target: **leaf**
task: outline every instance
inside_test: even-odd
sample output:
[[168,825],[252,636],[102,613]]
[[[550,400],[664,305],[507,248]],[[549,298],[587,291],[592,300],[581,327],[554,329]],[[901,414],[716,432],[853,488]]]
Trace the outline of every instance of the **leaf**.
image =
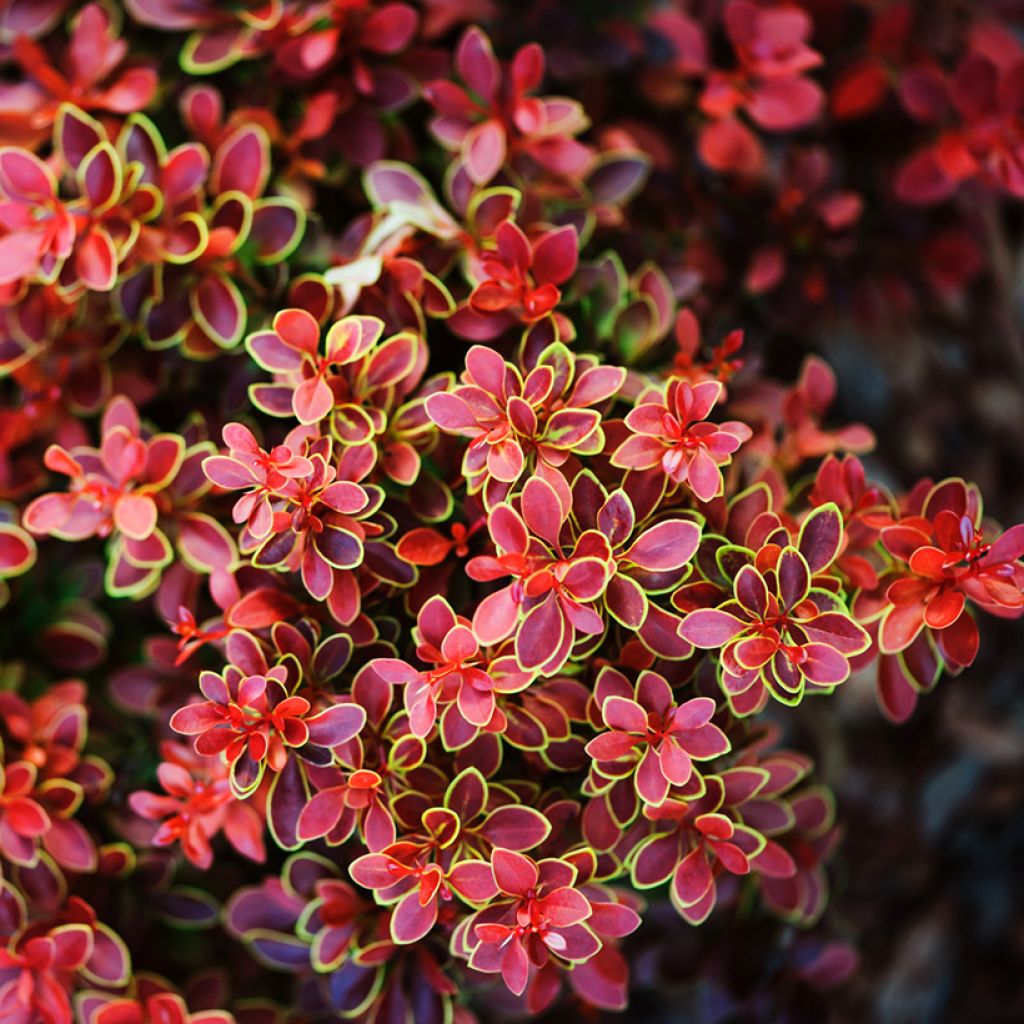
[[87,924],[66,924],[50,929],[47,933],[47,938],[51,944],[53,969],[69,973],[78,970],[85,964],[92,952],[94,942],[92,929]]
[[210,516],[196,513],[187,513],[181,515],[178,541],[179,549],[186,560],[192,567],[207,573],[219,570],[232,570],[238,558],[236,547],[230,535],[222,525]]
[[[529,536],[524,522],[511,506],[504,504],[495,506],[489,515],[488,522],[488,527],[490,535],[500,550],[507,552],[526,552],[529,541]],[[532,478],[527,483],[528,487],[537,478]]]
[[680,636],[697,647],[704,649],[713,649],[722,647],[746,628],[746,623],[730,614],[716,609],[698,609],[688,614],[683,620],[678,631]]
[[796,548],[806,561],[811,574],[820,573],[833,563],[839,552],[843,537],[843,522],[841,512],[835,503],[830,502],[815,509],[805,518],[801,526]]
[[489,815],[480,829],[480,833],[494,845],[514,851],[522,851],[531,849],[539,845],[547,839],[552,829],[551,822],[539,811],[529,807],[512,805],[497,808]]
[[384,327],[383,321],[375,317],[365,316],[348,316],[330,326],[325,343],[325,347],[328,358],[338,365],[352,362],[370,351],[377,343],[382,335]]
[[42,236],[35,231],[14,231],[0,238],[0,285],[8,285],[32,275],[37,271],[42,254]]
[[547,921],[556,927],[563,928],[576,924],[590,917],[591,913],[590,903],[584,895],[577,890],[567,887],[555,890],[544,897],[541,901],[542,912]]
[[0,579],[21,575],[29,569],[35,561],[37,552],[36,544],[30,535],[19,527],[12,524],[0,522]]
[[573,276],[577,266],[579,242],[576,231],[571,225],[557,230],[545,233],[536,244],[533,253],[531,272],[537,284],[551,283],[559,286]]
[[633,752],[637,746],[637,739],[632,735],[622,732],[607,732],[599,735],[588,742],[585,748],[587,754],[597,761],[615,761],[625,757]]
[[213,927],[217,923],[220,913],[220,906],[210,894],[192,887],[176,886],[166,892],[156,895],[155,907],[159,915],[174,927],[189,930],[199,930]]
[[253,199],[263,194],[270,172],[270,141],[262,127],[252,124],[240,126],[218,146],[214,159],[211,174],[211,185],[214,195],[236,190]]
[[695,523],[685,520],[667,520],[648,528],[624,553],[623,558],[645,569],[664,571],[677,569],[687,564],[696,552],[700,538],[700,527]]
[[683,908],[697,904],[711,889],[714,884],[714,880],[706,854],[702,847],[697,847],[680,862],[673,875],[672,884],[673,896]]
[[644,152],[617,149],[600,155],[587,180],[587,186],[596,201],[618,205],[625,205],[641,190],[649,175],[651,166],[651,158]]
[[[107,137],[100,123],[71,103],[63,103],[59,108],[54,130],[54,142],[64,161],[64,166],[72,168],[80,167],[92,150]],[[4,157],[0,156],[0,185],[4,180],[3,166],[6,162]]]
[[206,149],[196,143],[179,146],[169,153],[162,169],[160,182],[162,191],[169,204],[175,205],[195,194],[204,185],[209,169],[210,160]]
[[12,796],[5,801],[5,819],[10,825],[14,832],[22,836],[34,838],[40,836],[50,828],[51,822],[50,818],[40,805],[33,800],[26,797]]
[[776,569],[778,581],[778,589],[783,611],[790,612],[807,597],[811,582],[808,564],[796,549],[788,547],[781,552]]
[[464,32],[458,44],[455,55],[455,65],[463,80],[481,99],[488,101],[493,100],[500,83],[501,71],[489,39],[479,28],[472,26]]
[[90,212],[95,216],[100,215],[110,208],[120,199],[122,188],[122,171],[120,161],[116,152],[109,142],[101,142],[91,150],[76,171],[79,189],[90,204]]
[[803,646],[804,661],[799,666],[807,679],[821,686],[831,686],[842,682],[850,675],[850,667],[845,657],[839,652],[827,644],[811,643]]
[[190,305],[193,316],[209,338],[222,348],[231,348],[238,344],[244,332],[246,320],[246,307],[239,288],[222,273],[209,270],[189,294]]
[[428,566],[441,564],[451,551],[453,542],[443,537],[437,530],[426,527],[418,527],[411,530],[400,539],[396,548],[399,557],[413,565]]
[[393,858],[381,853],[370,853],[357,858],[349,865],[349,873],[353,879],[358,884],[368,889],[385,889],[395,884],[396,880],[400,877],[395,870],[395,862]]
[[495,176],[504,164],[506,156],[506,141],[504,129],[500,123],[494,120],[487,120],[473,127],[466,135],[462,145],[462,154],[467,173],[474,183],[481,186],[488,184]]
[[573,409],[563,409],[554,413],[549,419],[542,438],[544,444],[557,448],[569,450],[581,445],[598,429],[600,422],[600,414],[595,410]]
[[331,410],[334,404],[334,395],[324,379],[320,375],[304,379],[294,391],[292,401],[294,413],[299,422],[304,425],[319,423]]
[[285,592],[267,587],[262,587],[244,594],[229,610],[226,617],[230,624],[242,629],[255,630],[265,628],[276,622],[290,618],[298,611],[298,605],[292,597]]
[[352,937],[348,929],[327,927],[316,933],[310,952],[310,958],[315,970],[320,973],[328,973],[337,970],[349,954],[349,949],[352,943]]
[[877,679],[878,697],[884,713],[894,723],[901,724],[911,717],[918,701],[918,694],[911,677],[902,664],[899,656],[882,654],[879,660]]
[[814,81],[801,77],[763,78],[754,89],[752,97],[747,106],[747,112],[758,125],[769,131],[792,131],[810,124],[818,117],[824,107],[825,93]]
[[338,703],[305,720],[309,730],[309,741],[315,745],[333,748],[348,742],[360,733],[366,721],[366,711],[357,704]]
[[398,902],[391,919],[390,930],[392,939],[398,944],[413,944],[424,938],[434,925],[437,919],[437,900],[432,898],[425,906],[419,900],[418,890],[414,890]]
[[648,723],[647,712],[636,700],[614,695],[605,700],[601,708],[602,717],[606,725],[611,729],[627,733],[633,733],[646,736]]
[[369,663],[380,678],[393,685],[401,685],[416,681],[420,678],[420,673],[406,662],[389,658],[378,658]]
[[536,606],[530,610],[520,624],[515,643],[516,657],[522,667],[528,671],[539,669],[561,648],[567,629],[571,629],[566,622],[555,595],[552,591]]
[[[527,481],[523,489],[521,502],[523,519],[531,531],[537,536],[547,541],[555,548],[558,544],[561,527],[564,519],[562,507],[557,493],[552,485],[546,480],[537,476],[532,476]],[[507,550],[522,550],[521,547]]]
[[131,974],[131,961],[129,952],[123,940],[108,926],[100,921],[93,925],[93,951],[81,972],[94,983],[110,987],[119,987],[126,984]]
[[91,836],[81,823],[72,819],[53,819],[43,841],[44,847],[60,866],[71,871],[83,873],[96,871],[98,860],[96,847]]
[[147,538],[156,527],[158,512],[154,499],[146,495],[129,493],[122,496],[117,502],[114,508],[114,522],[118,529],[128,537],[140,540]]
[[662,884],[671,877],[676,867],[679,856],[679,841],[675,834],[656,834],[643,840],[636,850],[631,867],[631,874],[634,885],[642,889]]
[[467,860],[456,864],[449,871],[447,881],[462,899],[472,904],[483,904],[494,898],[498,892],[490,864],[484,861]]
[[491,862],[495,882],[501,891],[510,896],[525,896],[529,890],[537,885],[539,875],[537,865],[533,860],[520,853],[501,848],[496,848],[492,851]]
[[701,160],[713,170],[751,175],[760,170],[764,157],[762,147],[752,131],[735,118],[725,118],[708,123],[702,128],[698,137],[698,150]]
[[276,775],[271,785],[268,801],[267,822],[274,839],[282,849],[296,849],[301,842],[297,834],[297,827],[299,816],[309,797],[307,780],[295,756],[289,756],[283,770]]
[[283,197],[274,197],[255,203],[248,241],[255,247],[255,261],[260,264],[272,264],[281,262],[291,255],[301,240],[305,225],[305,212],[296,201]]

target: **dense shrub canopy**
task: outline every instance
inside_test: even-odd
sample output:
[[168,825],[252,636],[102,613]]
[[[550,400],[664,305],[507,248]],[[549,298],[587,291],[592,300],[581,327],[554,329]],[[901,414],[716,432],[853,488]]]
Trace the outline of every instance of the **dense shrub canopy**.
[[[507,6],[487,0],[296,0],[230,5],[207,0],[9,0],[0,18],[0,758],[0,1019],[17,1024],[268,1024],[339,1019],[448,1024],[571,1005],[584,1013],[627,1007],[636,931],[667,910],[676,929],[750,913],[809,929],[823,917],[838,829],[833,799],[787,725],[798,703],[825,698],[852,678],[874,683],[881,715],[904,722],[924,692],[975,662],[985,617],[1024,613],[1024,525],[1003,529],[985,517],[979,487],[963,479],[875,480],[873,431],[834,412],[838,381],[825,359],[796,345],[781,380],[766,363],[764,339],[952,315],[979,278],[1000,275],[1000,211],[1024,195],[1024,48],[983,3],[966,24],[913,4],[794,0]],[[780,969],[795,984],[829,987],[856,969],[854,948],[821,928],[779,945]]]

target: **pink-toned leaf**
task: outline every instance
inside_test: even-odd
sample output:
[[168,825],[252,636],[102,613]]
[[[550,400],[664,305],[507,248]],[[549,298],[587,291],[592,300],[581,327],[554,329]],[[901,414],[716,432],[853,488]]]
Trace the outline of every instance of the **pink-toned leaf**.
[[699,609],[686,615],[679,629],[679,636],[701,649],[712,649],[721,647],[743,631],[746,625],[743,621],[728,613],[715,609]]
[[700,528],[695,523],[685,520],[667,520],[647,529],[623,554],[626,559],[646,569],[663,571],[677,569],[687,564],[696,552],[700,536]]
[[536,863],[528,857],[514,851],[500,848],[496,848],[492,851],[491,862],[495,883],[503,893],[513,896],[525,896],[529,890],[537,886],[538,872]]

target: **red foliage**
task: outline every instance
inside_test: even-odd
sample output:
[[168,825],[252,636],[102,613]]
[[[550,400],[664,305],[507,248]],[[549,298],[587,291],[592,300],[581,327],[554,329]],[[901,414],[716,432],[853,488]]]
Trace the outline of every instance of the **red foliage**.
[[[894,494],[873,476],[874,433],[832,417],[842,381],[817,354],[793,357],[790,385],[765,372],[763,332],[732,330],[706,345],[701,322],[828,330],[885,295],[903,322],[956,300],[1002,251],[982,232],[1004,199],[1024,196],[1024,55],[1009,28],[980,15],[930,52],[907,6],[732,0],[723,4],[636,4],[628,22],[588,12],[588,31],[615,82],[602,84],[585,38],[525,44],[505,63],[476,21],[497,13],[498,48],[548,15],[519,19],[489,3],[300,0],[246,4],[129,0],[123,19],[108,4],[14,0],[0,18],[0,286],[0,655],[0,1019],[17,1024],[270,1024],[312,1019],[470,1021],[576,1002],[591,1010],[625,1008],[642,919],[701,924],[717,907],[812,926],[823,916],[838,825],[810,758],[782,746],[763,713],[782,723],[798,703],[873,679],[888,717],[903,720],[940,677],[973,664],[983,638],[978,615],[1024,616],[1024,525],[1004,530],[983,517],[979,489],[955,477]],[[150,971],[166,923],[234,936],[225,977],[203,970],[213,945],[169,943],[165,979]],[[856,958],[831,944],[812,968],[781,951],[789,976],[839,981]],[[879,156],[843,133],[869,119],[897,118],[898,151]],[[976,198],[984,215],[955,221],[926,209],[954,196]],[[902,211],[911,243],[874,224],[881,203]],[[852,284],[842,268],[852,255],[868,270]],[[629,77],[628,114],[612,94]],[[275,871],[252,885],[252,861]],[[228,973],[258,993],[228,991]]]

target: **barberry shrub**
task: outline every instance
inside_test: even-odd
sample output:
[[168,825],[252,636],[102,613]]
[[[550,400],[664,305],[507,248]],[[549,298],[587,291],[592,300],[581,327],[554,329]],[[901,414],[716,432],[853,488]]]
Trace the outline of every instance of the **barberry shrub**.
[[[835,43],[844,3],[637,4],[629,26],[593,13],[592,32],[629,41],[638,109],[620,120],[606,100],[589,113],[573,91],[593,56],[571,40],[507,47],[520,18],[486,1],[223,4],[218,2],[10,0],[0,21],[0,401],[0,1020],[14,1024],[252,1024],[333,1019],[444,1024],[570,1005],[623,1010],[646,919],[682,931],[740,908],[809,929],[823,918],[839,828],[831,795],[793,739],[798,704],[874,684],[882,713],[899,723],[937,682],[975,662],[987,618],[1024,615],[1024,525],[1003,529],[985,517],[978,487],[960,478],[921,481],[900,492],[872,479],[875,438],[865,425],[835,423],[836,376],[820,357],[808,354],[794,383],[771,380],[740,329],[741,292],[789,319],[853,303],[835,275],[852,245],[871,258],[871,231],[855,239],[865,197],[844,179],[841,125],[887,111],[908,121],[885,201],[908,208],[920,235],[940,230],[924,210],[963,195],[986,205],[1024,195],[1024,51],[1009,30],[981,16],[932,55],[907,14],[878,13],[866,35]],[[961,292],[982,250],[967,230],[931,262],[916,309]],[[792,978],[841,982],[856,965],[849,947],[823,939],[782,951]],[[723,222],[755,193],[769,199],[744,225],[744,261],[727,262]],[[477,23],[497,14],[498,47]],[[676,172],[675,205],[656,201]],[[731,328],[709,344],[700,323]]]

